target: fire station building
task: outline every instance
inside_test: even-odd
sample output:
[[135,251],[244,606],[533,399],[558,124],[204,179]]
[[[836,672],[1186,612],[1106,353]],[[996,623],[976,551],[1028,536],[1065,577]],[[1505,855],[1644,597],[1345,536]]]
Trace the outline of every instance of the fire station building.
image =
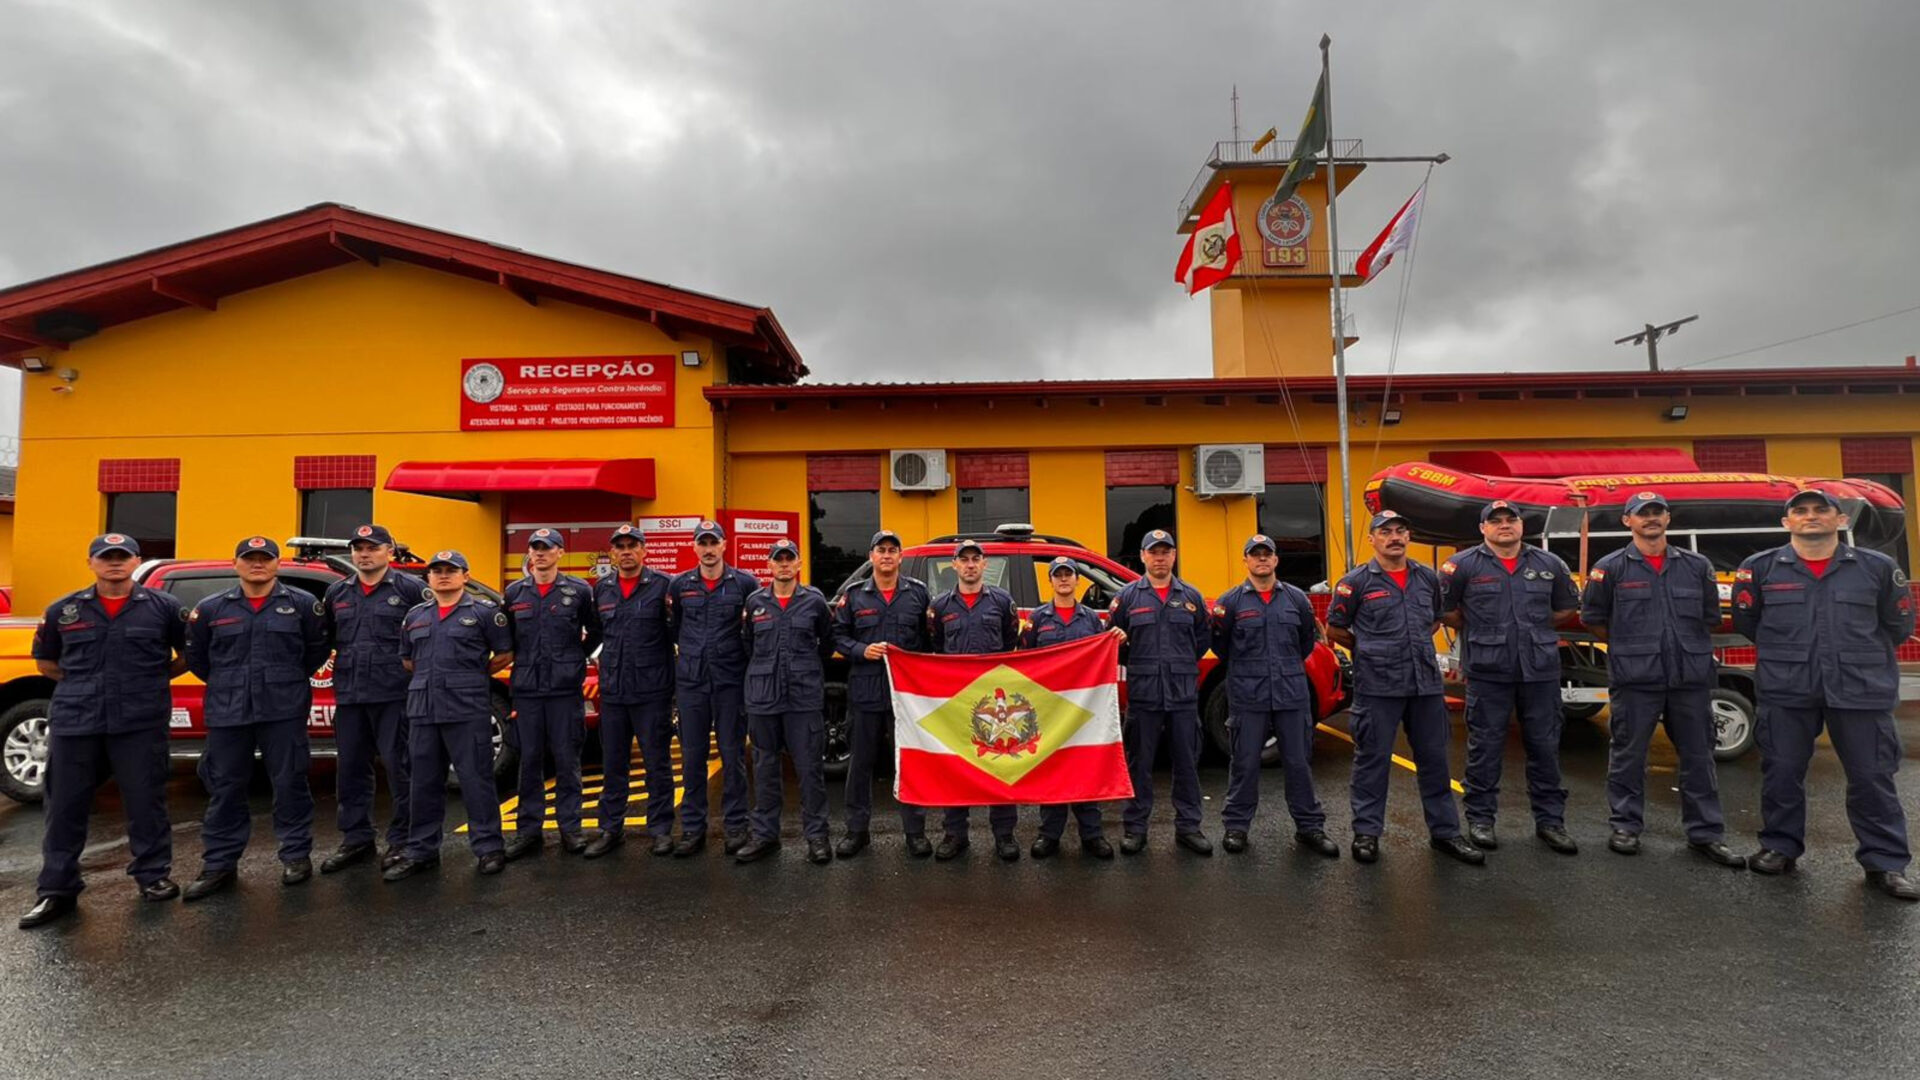
[[[1066,382],[817,384],[771,311],[327,204],[0,291],[0,360],[25,371],[12,564],[16,605],[31,613],[83,581],[85,541],[104,530],[130,533],[150,555],[223,558],[244,535],[339,537],[371,518],[418,552],[461,548],[483,581],[516,577],[527,531],[546,524],[569,530],[571,571],[590,570],[612,526],[637,519],[649,530],[649,559],[664,568],[690,565],[693,522],[717,515],[729,526],[735,561],[752,568],[779,535],[799,540],[809,581],[831,590],[864,555],[868,534],[885,525],[912,542],[1021,520],[1131,562],[1142,531],[1167,526],[1181,539],[1182,573],[1210,595],[1240,578],[1240,543],[1257,530],[1281,540],[1283,577],[1310,586],[1343,564],[1325,249],[1311,250],[1297,212],[1275,215],[1252,200],[1245,219],[1278,222],[1248,241],[1250,267],[1216,291],[1212,377]],[[1375,470],[1444,449],[1676,447],[1708,469],[1878,479],[1913,501],[1920,371],[1913,368],[1567,373],[1543,359],[1540,372],[1514,374],[1361,376],[1351,379],[1353,500]],[[1903,554],[1911,568],[1919,539],[1911,514]]]

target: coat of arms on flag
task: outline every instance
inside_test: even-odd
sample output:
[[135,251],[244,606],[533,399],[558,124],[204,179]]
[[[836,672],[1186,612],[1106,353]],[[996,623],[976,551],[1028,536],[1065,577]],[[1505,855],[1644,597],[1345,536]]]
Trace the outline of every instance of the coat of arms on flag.
[[896,720],[896,797],[903,802],[924,806],[1078,802],[1128,798],[1132,795],[1122,747],[1118,699],[1118,640],[1105,634],[1043,649],[986,655],[932,655],[893,650],[887,656]]

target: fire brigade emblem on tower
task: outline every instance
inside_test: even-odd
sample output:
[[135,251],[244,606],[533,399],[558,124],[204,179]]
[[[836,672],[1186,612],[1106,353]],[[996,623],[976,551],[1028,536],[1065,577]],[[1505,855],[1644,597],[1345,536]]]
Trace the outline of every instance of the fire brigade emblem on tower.
[[1264,264],[1270,267],[1304,267],[1307,263],[1307,244],[1313,229],[1313,214],[1307,203],[1297,195],[1277,204],[1271,198],[1262,206],[1256,223],[1263,240]]
[[1027,698],[1018,692],[1008,695],[1004,688],[996,687],[992,695],[980,698],[974,707],[971,718],[972,741],[976,758],[991,754],[997,757],[1010,756],[1017,759],[1023,753],[1038,753],[1040,738],[1040,727],[1037,713]]

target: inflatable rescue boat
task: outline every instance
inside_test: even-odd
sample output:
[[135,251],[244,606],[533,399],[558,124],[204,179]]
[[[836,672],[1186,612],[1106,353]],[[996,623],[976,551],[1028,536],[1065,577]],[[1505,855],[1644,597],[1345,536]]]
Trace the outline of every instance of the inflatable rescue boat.
[[1877,481],[1700,471],[1689,453],[1664,448],[1602,451],[1436,451],[1427,462],[1402,463],[1377,472],[1366,485],[1363,499],[1371,512],[1389,508],[1405,516],[1418,542],[1455,546],[1479,542],[1479,510],[1493,500],[1508,500],[1522,515],[1526,536],[1578,534],[1583,513],[1590,531],[1620,532],[1625,501],[1637,492],[1656,490],[1671,503],[1674,530],[1779,530],[1785,501],[1795,491],[1812,486],[1832,494],[1849,518],[1854,544],[1885,551],[1904,539],[1905,513],[1901,496]]

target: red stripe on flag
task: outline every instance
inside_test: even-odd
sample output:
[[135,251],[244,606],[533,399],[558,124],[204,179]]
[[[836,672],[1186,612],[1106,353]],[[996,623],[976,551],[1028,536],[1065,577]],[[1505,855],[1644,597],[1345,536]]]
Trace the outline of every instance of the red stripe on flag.
[[965,757],[906,748],[899,750],[899,802],[932,807],[1010,804],[1049,804],[1130,799],[1133,795],[1121,742],[1059,748],[1013,786],[970,764]]
[[887,660],[893,688],[900,693],[947,699],[961,692],[987,671],[1004,664],[1055,693],[1109,685],[1118,682],[1118,639],[1103,634],[1041,649],[1009,653],[941,655],[889,650]]

